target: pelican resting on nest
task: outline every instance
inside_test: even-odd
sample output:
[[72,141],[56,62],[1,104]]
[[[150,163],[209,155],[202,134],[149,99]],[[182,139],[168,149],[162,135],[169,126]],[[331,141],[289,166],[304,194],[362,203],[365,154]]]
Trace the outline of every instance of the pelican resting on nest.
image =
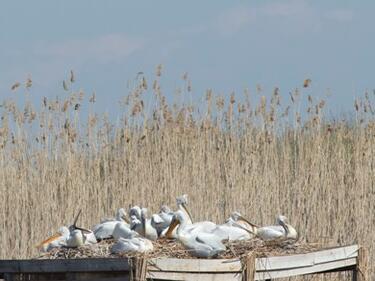
[[100,224],[95,225],[93,228],[93,232],[95,236],[98,240],[108,239],[113,237],[113,232],[115,228],[118,223],[122,223],[125,225],[129,226],[129,222],[126,216],[126,212],[123,208],[119,208],[116,213],[116,217],[112,219],[106,219],[102,220]]
[[237,226],[242,228],[248,231],[264,241],[265,243],[270,244],[282,244],[286,242],[289,244],[295,243],[298,239],[298,233],[294,227],[287,223],[287,219],[284,215],[279,215],[276,220],[276,225],[266,226],[262,227],[252,224],[252,230],[248,229],[239,224],[235,223]]
[[176,234],[177,234],[177,240],[194,256],[207,258],[216,256],[227,249],[222,242],[222,238],[210,232],[216,228],[216,224],[208,221],[192,224],[188,224],[187,218],[182,210],[178,210],[174,215],[171,223],[166,234],[166,238],[173,238],[172,233],[174,229],[178,226]]

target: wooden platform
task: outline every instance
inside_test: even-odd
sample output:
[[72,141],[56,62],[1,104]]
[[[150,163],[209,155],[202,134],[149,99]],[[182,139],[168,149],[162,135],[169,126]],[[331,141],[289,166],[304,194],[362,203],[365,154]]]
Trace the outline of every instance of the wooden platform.
[[[161,258],[147,260],[147,270],[144,275],[150,280],[190,280],[219,281],[266,280],[301,275],[343,271],[353,271],[353,280],[359,280],[363,277],[358,271],[360,247],[356,245],[333,248],[304,254],[284,256],[280,256],[251,259],[251,255],[246,261],[237,259],[206,260],[202,259],[183,259]],[[137,270],[134,260],[111,258],[93,259],[26,260],[0,260],[0,276],[6,280],[94,280],[101,281],[108,280],[113,281],[134,279]]]

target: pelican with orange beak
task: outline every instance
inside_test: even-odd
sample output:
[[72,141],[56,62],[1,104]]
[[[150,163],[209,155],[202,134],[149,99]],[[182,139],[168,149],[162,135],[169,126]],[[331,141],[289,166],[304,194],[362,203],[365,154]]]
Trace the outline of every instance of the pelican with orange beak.
[[188,224],[192,224],[193,222],[192,216],[191,215],[187,207],[188,201],[188,196],[187,194],[183,194],[183,195],[176,198],[176,202],[178,209],[182,211],[185,218],[186,223]]
[[175,228],[178,226],[176,233],[178,241],[182,243],[185,248],[194,256],[199,257],[203,257],[207,258],[211,257],[216,256],[220,253],[226,250],[225,246],[222,242],[222,238],[210,232],[216,228],[216,224],[208,221],[191,224],[187,224],[187,219],[184,212],[182,210],[178,210],[173,216],[171,224],[166,233],[166,238],[173,238],[172,234]]
[[40,243],[37,247],[43,251],[48,252],[54,248],[67,247],[78,247],[82,245],[87,241],[93,243],[91,238],[87,239],[87,235],[92,233],[90,230],[76,226],[76,224],[81,213],[81,209],[76,216],[72,225],[68,227],[64,226],[60,227],[57,233],[48,238]]

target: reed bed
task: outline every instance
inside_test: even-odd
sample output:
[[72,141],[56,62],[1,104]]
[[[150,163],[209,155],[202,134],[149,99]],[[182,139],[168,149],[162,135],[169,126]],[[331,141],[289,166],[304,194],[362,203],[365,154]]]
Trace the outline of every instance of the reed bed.
[[[129,87],[129,93],[116,108],[119,118],[117,122],[113,122],[104,114],[94,113],[96,95],[74,90],[76,81],[74,75],[64,81],[65,94],[56,99],[44,98],[37,104],[28,100],[32,94],[32,83],[20,84],[14,89],[21,96],[25,90],[25,103],[21,106],[10,99],[5,99],[0,108],[1,119],[0,138],[0,258],[24,258],[37,256],[36,244],[57,230],[58,226],[70,224],[79,209],[83,211],[79,222],[80,226],[91,227],[103,217],[112,215],[117,208],[136,203],[156,212],[161,204],[175,205],[175,197],[184,193],[189,194],[191,212],[196,221],[207,219],[220,223],[224,221],[232,211],[237,210],[257,224],[272,224],[277,214],[284,213],[301,234],[301,241],[329,246],[358,243],[368,248],[371,262],[375,259],[375,153],[375,121],[372,107],[374,94],[369,92],[354,102],[353,111],[347,118],[327,118],[325,114],[330,105],[308,93],[309,82],[287,95],[276,88],[273,93],[264,93],[260,87],[253,92],[247,90],[243,93],[220,96],[209,89],[202,97],[194,92],[188,75],[184,75],[180,87],[173,93],[164,93],[160,84],[162,68],[158,67],[154,81],[140,75]],[[375,268],[370,261],[371,278],[375,279]],[[92,109],[82,114],[82,107]]]

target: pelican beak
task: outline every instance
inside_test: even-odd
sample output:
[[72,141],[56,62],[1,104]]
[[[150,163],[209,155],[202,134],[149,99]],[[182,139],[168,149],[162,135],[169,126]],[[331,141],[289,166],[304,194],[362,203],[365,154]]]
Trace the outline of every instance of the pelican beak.
[[128,217],[124,215],[123,217],[122,215],[122,219],[128,224],[130,224],[130,222],[128,218],[126,218]]
[[187,208],[186,204],[184,203],[181,204],[183,208],[187,213],[192,223],[193,223],[193,220],[191,215],[188,209]]
[[73,226],[76,226],[76,224],[80,215],[82,210],[80,209],[75,218],[73,224]]
[[284,228],[285,232],[285,238],[289,233],[289,231],[288,226],[284,223],[286,222],[280,221],[281,226]]
[[88,234],[92,233],[92,231],[87,229],[75,226],[75,229],[81,230],[83,232],[81,233]]
[[244,230],[252,235],[256,235],[255,234],[252,230],[247,229],[247,228],[242,226],[242,225],[235,222],[234,221],[233,225]]
[[252,223],[248,220],[242,216],[238,216],[240,217],[238,219],[247,223],[253,227],[259,228],[261,226],[255,225],[257,224]]
[[180,224],[180,221],[177,219],[173,218],[167,231],[165,237],[169,239],[170,239],[174,238],[172,236],[173,229],[174,230],[178,224]]
[[39,248],[54,241],[60,237],[61,237],[63,236],[59,233],[57,233],[55,234],[43,241],[35,247],[38,248]]

